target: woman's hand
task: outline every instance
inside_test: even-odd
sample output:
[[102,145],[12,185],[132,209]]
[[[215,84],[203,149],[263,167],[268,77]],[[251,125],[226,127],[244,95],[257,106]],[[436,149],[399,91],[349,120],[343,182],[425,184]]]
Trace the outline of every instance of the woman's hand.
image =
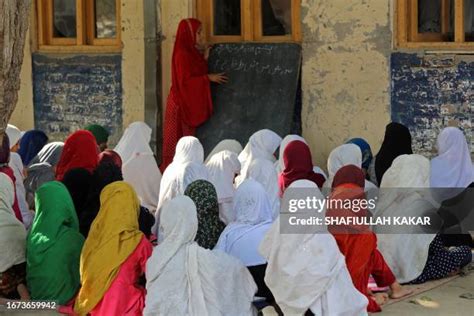
[[224,74],[226,73],[217,73],[213,74],[208,74],[208,77],[210,81],[218,84],[224,84],[228,82],[228,77]]

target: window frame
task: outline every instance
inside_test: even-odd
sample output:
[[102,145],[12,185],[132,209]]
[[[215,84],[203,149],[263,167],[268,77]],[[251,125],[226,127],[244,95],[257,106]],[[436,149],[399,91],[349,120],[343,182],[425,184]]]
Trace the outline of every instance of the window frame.
[[445,12],[444,17],[441,22],[442,33],[418,33],[418,0],[397,0],[396,13],[396,30],[395,45],[397,48],[420,49],[435,49],[440,50],[444,49],[453,50],[470,50],[474,49],[474,42],[465,42],[464,15],[464,0],[450,0],[454,2],[454,41],[443,41],[443,37],[447,34],[449,21],[446,19],[449,0],[441,0],[442,9],[441,14]]
[[302,39],[301,26],[301,0],[291,0],[292,20],[292,34],[281,36],[263,36],[262,29],[261,0],[241,0],[241,35],[236,36],[222,35],[214,35],[213,31],[214,27],[214,13],[213,6],[214,0],[196,0],[196,16],[203,24],[207,41],[210,43],[248,42],[269,42],[273,43],[286,42],[290,42],[301,43]]
[[76,38],[57,38],[53,37],[53,0],[36,0],[37,31],[38,47],[38,51],[53,52],[90,52],[94,53],[101,52],[119,52],[122,50],[121,33],[121,0],[115,0],[116,4],[116,37],[103,39],[95,37],[95,0],[76,0]]

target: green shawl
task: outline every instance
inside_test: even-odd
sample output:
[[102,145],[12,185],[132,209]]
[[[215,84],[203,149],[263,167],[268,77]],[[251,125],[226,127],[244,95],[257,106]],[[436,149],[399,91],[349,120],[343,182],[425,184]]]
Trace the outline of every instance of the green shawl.
[[107,143],[109,135],[109,133],[103,126],[96,124],[89,124],[91,125],[87,125],[84,129],[90,131],[94,136],[98,145],[105,143]]
[[56,301],[60,304],[65,304],[75,295],[80,286],[79,264],[81,251],[85,239],[79,232],[79,225],[78,220],[71,197],[67,189],[62,183],[54,181],[45,183],[36,191],[35,198],[36,214],[27,241],[27,284],[32,300],[51,300]]

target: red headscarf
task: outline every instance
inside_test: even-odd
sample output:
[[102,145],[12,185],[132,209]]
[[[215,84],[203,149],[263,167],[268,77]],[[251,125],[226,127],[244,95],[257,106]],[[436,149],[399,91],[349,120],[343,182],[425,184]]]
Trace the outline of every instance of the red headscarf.
[[[346,264],[354,284],[359,291],[367,296],[367,282],[369,277],[371,266],[371,260],[373,260],[373,254],[377,247],[377,242],[376,235],[365,225],[350,225],[346,226],[329,227],[329,230],[334,236],[341,252],[346,257]],[[365,177],[361,169],[354,165],[348,165],[341,168],[336,174],[333,181],[333,190],[330,196],[326,217],[331,217],[366,216],[368,211],[365,208],[357,212],[350,210],[333,207],[335,203],[330,200],[346,200],[365,199],[364,187],[365,183]]]
[[98,147],[95,138],[91,132],[83,130],[79,130],[72,134],[66,139],[60,160],[57,166],[56,177],[57,181],[61,181],[66,173],[72,169],[81,168],[85,169],[92,173],[98,164]]
[[122,167],[122,160],[119,154],[113,150],[107,149],[105,150],[99,154],[99,158],[98,159],[100,164],[103,162],[111,163],[121,169]]
[[207,120],[212,115],[212,101],[210,91],[208,75],[208,66],[203,54],[196,48],[196,34],[202,24],[199,20],[190,18],[182,20],[179,24],[174,47],[172,59],[172,88],[176,94],[178,104],[182,105],[182,118],[186,124],[192,127],[197,127]]
[[289,143],[285,148],[283,155],[283,159],[285,168],[279,176],[280,197],[282,196],[287,187],[291,185],[291,183],[297,180],[309,180],[315,183],[320,189],[323,185],[325,180],[322,175],[314,172],[311,154],[308,145],[301,141],[296,140]]

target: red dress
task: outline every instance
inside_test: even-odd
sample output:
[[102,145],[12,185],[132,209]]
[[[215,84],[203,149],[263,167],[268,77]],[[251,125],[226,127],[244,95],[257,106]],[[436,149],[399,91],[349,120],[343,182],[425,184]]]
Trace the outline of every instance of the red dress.
[[210,82],[208,76],[208,66],[204,56],[200,53],[196,47],[196,34],[202,23],[195,19],[185,19],[180,22],[177,33],[172,60],[172,85],[168,96],[164,122],[162,160],[160,167],[162,173],[173,159],[177,142],[182,136],[194,136],[196,127],[204,123],[212,114],[213,107],[210,90]]
[[[365,225],[353,225],[341,226],[332,226],[328,229],[334,236],[341,252],[345,257],[347,267],[354,285],[359,291],[367,297],[369,302],[367,311],[372,313],[381,311],[380,306],[376,302],[368,293],[368,283],[370,274],[374,277],[378,287],[382,287],[389,286],[397,280],[386,263],[382,255],[377,249],[377,236]],[[349,165],[340,169],[336,174],[333,181],[333,190],[330,197],[331,200],[346,200],[365,199],[364,186],[365,182],[365,178],[360,168],[353,165]],[[364,217],[368,214],[366,209],[362,209],[357,212],[351,210],[334,208],[329,207],[326,213],[326,217],[353,217],[357,216]]]

